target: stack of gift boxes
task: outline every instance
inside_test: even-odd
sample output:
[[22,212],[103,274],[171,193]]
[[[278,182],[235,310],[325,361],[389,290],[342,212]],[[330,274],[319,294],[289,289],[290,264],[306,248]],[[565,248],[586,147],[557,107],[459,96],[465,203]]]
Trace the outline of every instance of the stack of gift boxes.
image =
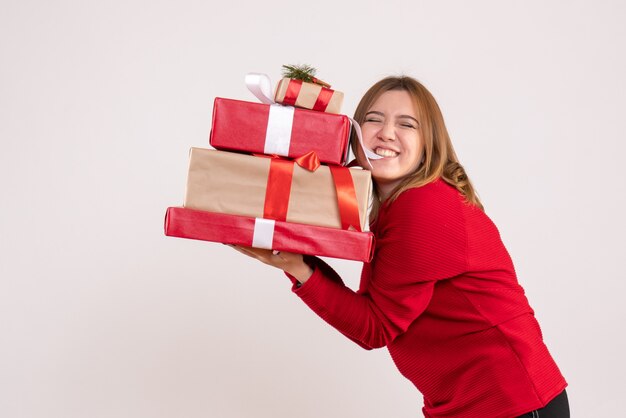
[[250,73],[246,78],[249,89],[264,103],[257,103],[221,98],[215,98],[209,143],[216,149],[191,148],[184,206],[167,208],[165,223],[165,235],[178,237],[367,262],[372,258],[375,237],[367,229],[372,188],[370,171],[345,167],[351,130],[351,119],[339,113],[343,94],[322,85],[283,77],[272,96],[267,76]]

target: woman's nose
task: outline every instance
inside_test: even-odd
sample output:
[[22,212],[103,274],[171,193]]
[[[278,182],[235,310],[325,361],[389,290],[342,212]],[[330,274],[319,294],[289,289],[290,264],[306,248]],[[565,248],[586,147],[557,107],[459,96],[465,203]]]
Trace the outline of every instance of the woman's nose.
[[395,129],[392,123],[387,122],[382,125],[380,130],[378,134],[379,138],[386,141],[393,140],[395,140]]

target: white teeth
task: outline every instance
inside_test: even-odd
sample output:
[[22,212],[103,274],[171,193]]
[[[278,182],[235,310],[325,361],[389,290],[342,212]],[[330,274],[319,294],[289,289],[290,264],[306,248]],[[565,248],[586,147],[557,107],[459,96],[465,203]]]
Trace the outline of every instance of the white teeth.
[[376,148],[375,151],[376,154],[385,157],[395,157],[399,154],[396,152],[391,150],[380,148]]

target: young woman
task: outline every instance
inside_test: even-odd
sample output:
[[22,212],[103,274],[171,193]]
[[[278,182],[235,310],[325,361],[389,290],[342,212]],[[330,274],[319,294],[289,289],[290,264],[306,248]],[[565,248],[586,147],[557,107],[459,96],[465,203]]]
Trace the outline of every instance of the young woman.
[[[565,388],[567,384],[543,342],[541,331],[522,288],[518,283],[512,262],[495,226],[485,213],[470,181],[456,156],[437,103],[425,87],[411,77],[389,77],[378,82],[368,90],[356,109],[355,118],[362,126],[364,145],[383,158],[371,161],[377,203],[372,213],[371,228],[376,237],[376,249],[373,261],[364,265],[359,290],[355,292],[346,287],[332,268],[318,258],[283,252],[237,247],[238,251],[285,271],[294,283],[293,290],[313,311],[346,336],[367,349],[387,347],[400,372],[414,384],[424,397],[423,415],[434,418],[570,417]],[[353,137],[352,146],[360,166],[370,169]]]

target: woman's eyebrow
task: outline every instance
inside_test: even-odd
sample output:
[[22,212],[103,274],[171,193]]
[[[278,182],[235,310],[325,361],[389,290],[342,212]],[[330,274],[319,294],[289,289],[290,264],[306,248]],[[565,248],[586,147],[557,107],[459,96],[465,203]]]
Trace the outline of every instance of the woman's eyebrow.
[[417,123],[419,124],[419,121],[415,118],[413,116],[407,115],[401,115],[397,117],[400,118],[406,118],[411,119]]
[[[410,119],[414,121],[419,124],[419,122],[415,117],[408,115],[403,115],[405,114],[397,116],[397,119],[401,119],[403,118]],[[382,117],[384,117],[384,113],[377,111],[370,111],[366,113],[365,116],[372,114]]]

